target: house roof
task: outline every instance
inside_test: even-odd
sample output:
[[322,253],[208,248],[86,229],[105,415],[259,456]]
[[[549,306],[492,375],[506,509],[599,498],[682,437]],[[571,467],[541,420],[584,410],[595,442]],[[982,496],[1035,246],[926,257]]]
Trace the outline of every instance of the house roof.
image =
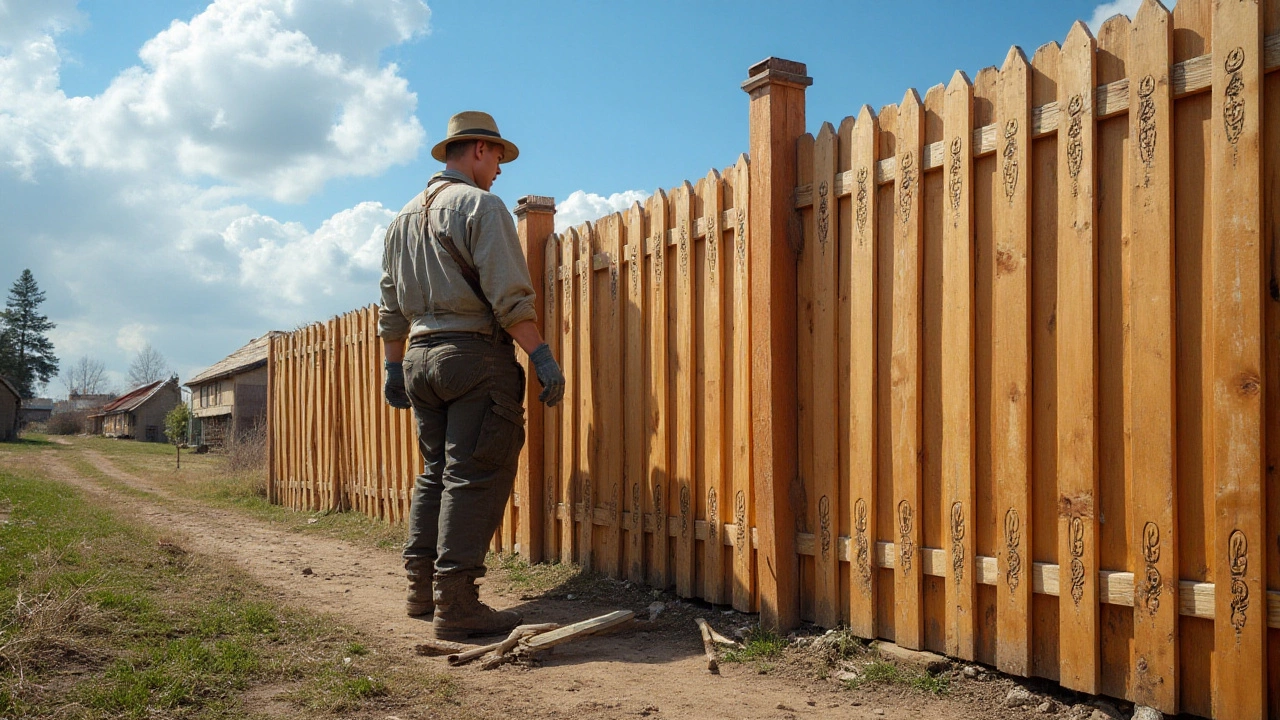
[[91,417],[103,416],[116,413],[133,411],[142,405],[167,384],[173,380],[165,381],[157,381],[137,388],[123,395],[105,406],[97,413]]
[[191,387],[220,378],[256,369],[266,364],[270,337],[284,334],[279,331],[270,331],[262,336],[254,339],[225,358],[199,373],[185,383],[186,387]]
[[55,401],[51,398],[26,398],[21,401],[22,408],[26,410],[47,410],[52,411]]

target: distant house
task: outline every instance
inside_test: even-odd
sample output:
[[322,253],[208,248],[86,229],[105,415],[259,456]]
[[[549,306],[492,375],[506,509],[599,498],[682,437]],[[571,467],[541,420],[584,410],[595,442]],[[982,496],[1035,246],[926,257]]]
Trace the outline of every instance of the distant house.
[[34,423],[40,423],[48,421],[53,412],[54,402],[52,398],[25,398],[21,403],[19,423],[23,425]]
[[267,359],[269,339],[283,333],[272,331],[251,341],[222,360],[194,376],[185,384],[191,391],[192,414],[199,426],[198,434],[199,442],[220,447],[266,421]]
[[16,385],[4,377],[0,377],[0,441],[9,441],[17,439],[21,397]]
[[85,394],[72,392],[67,399],[54,402],[53,413],[58,414],[68,412],[93,411],[103,407],[116,398],[115,394]]
[[151,442],[166,442],[164,418],[174,407],[182,402],[177,376],[165,381],[159,381],[134,389],[106,405],[100,411],[89,416],[93,425],[93,432],[108,437],[135,439]]

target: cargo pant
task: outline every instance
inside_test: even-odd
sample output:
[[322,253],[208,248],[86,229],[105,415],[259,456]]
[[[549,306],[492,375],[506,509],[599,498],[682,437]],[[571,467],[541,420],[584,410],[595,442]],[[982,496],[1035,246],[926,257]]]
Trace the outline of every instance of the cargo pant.
[[403,361],[407,389],[418,425],[420,450],[424,460],[424,472],[416,478],[411,503],[407,541],[403,553],[407,566],[433,564],[436,576],[457,574],[478,577],[485,575],[484,561],[491,538],[500,524],[514,481],[519,455],[525,440],[523,397],[526,382],[522,366],[517,363],[511,339],[496,343],[486,336],[469,333],[439,333],[411,342]]

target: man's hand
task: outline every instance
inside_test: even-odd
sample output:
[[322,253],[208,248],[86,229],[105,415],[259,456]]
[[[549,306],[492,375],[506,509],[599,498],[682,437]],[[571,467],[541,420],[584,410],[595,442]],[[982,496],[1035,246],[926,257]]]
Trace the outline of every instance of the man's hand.
[[402,363],[398,362],[383,362],[386,373],[384,385],[384,396],[387,403],[394,408],[403,409],[409,409],[411,405],[406,389]]
[[543,390],[538,399],[549,407],[554,407],[563,397],[565,389],[565,379],[560,367],[554,358],[548,345],[544,342],[529,356]]

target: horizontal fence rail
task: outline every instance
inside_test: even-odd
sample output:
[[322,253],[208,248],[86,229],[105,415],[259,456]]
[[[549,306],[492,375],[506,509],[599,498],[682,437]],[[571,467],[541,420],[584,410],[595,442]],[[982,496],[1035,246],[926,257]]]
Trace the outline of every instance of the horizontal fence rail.
[[[1181,0],[1173,11],[1146,0],[1134,18],[1113,17],[1093,34],[1081,23],[1028,58],[1014,47],[1001,64],[887,105],[805,133],[805,66],[771,57],[750,70],[750,159],[657,194],[625,211],[557,234],[551,198],[523,197],[515,210],[543,331],[569,382],[563,404],[544,409],[533,372],[527,373],[528,436],[512,498],[492,547],[537,561],[562,561],[761,615],[762,624],[786,630],[804,621],[945,654],[1160,709],[1223,718],[1280,717],[1280,392],[1280,47],[1280,2]],[[382,403],[377,310],[371,306],[273,339],[269,350],[270,499],[301,510],[356,510],[393,523],[405,522],[414,475],[421,469],[412,416]]]

